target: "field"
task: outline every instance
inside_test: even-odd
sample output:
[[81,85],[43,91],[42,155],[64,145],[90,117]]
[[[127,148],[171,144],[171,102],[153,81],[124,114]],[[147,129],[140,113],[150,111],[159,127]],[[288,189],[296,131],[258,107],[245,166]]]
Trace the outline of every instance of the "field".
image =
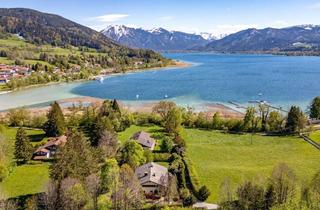
[[[44,187],[48,180],[49,176],[48,164],[39,163],[33,165],[29,164],[13,167],[11,172],[7,178],[2,182],[0,184],[0,188],[5,192],[6,196],[13,197],[23,195],[36,193],[43,192]],[[44,138],[44,132],[41,130],[31,129],[27,129],[26,131],[30,140],[34,147],[39,143],[47,141],[47,138]],[[17,130],[17,128],[12,128],[4,127],[3,134],[9,140],[10,144],[10,152],[11,156],[9,157],[13,162],[14,141]]]
[[320,144],[320,131],[314,131],[316,132],[312,132],[310,135],[310,137],[311,139],[319,144]]
[[15,167],[9,177],[4,180],[4,182],[0,183],[0,185],[7,197],[14,197],[22,195],[32,194],[42,192],[45,190],[45,186],[49,179],[48,166],[50,165],[46,164],[39,163],[34,165],[24,165]]
[[219,187],[221,183],[225,178],[229,178],[235,186],[241,183],[245,180],[258,180],[262,178],[265,182],[266,177],[270,175],[274,166],[282,162],[288,164],[295,172],[297,176],[297,182],[300,186],[301,182],[309,181],[319,168],[320,152],[304,141],[296,137],[266,137],[257,135],[253,136],[253,144],[250,143],[251,135],[241,135],[225,134],[215,131],[207,131],[192,129],[187,129],[182,133],[187,143],[187,155],[191,160],[196,170],[201,184],[205,184],[210,189],[212,193],[208,201],[217,203],[218,199]]

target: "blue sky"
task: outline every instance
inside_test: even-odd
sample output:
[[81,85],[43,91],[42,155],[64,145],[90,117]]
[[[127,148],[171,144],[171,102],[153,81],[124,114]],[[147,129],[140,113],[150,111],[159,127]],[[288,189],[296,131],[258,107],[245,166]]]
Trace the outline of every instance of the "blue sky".
[[274,27],[279,28],[293,25],[306,24],[320,24],[320,0],[0,0],[0,7],[21,7],[30,8],[46,12],[58,14],[72,20],[95,29],[100,30],[111,24],[122,24],[149,29],[157,27],[162,27],[171,30],[179,30],[187,32],[210,32],[216,34],[232,33],[247,28],[253,27],[257,28]]

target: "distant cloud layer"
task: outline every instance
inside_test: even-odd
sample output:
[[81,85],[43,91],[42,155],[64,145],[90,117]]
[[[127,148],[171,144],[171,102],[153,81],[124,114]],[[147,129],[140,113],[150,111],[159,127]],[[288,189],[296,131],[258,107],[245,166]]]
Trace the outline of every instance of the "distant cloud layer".
[[110,23],[118,21],[126,18],[130,16],[127,14],[107,14],[105,15],[99,16],[90,18],[90,20],[95,20],[101,22]]

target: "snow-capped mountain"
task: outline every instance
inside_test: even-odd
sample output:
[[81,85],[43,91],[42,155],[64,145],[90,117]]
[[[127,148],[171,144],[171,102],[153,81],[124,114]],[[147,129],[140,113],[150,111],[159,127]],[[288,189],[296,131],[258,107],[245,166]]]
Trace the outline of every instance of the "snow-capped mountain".
[[222,39],[211,42],[205,47],[200,50],[220,51],[229,52],[252,51],[318,51],[320,48],[320,26],[314,25],[299,25],[280,29],[274,28],[256,29],[254,28],[245,30],[229,35]]
[[155,28],[151,30],[146,30],[139,28],[135,28],[129,27],[122,25],[116,25],[108,27],[101,32],[106,36],[123,45],[129,46],[135,48],[139,48],[150,49],[158,51],[179,51],[186,50],[198,47],[204,46],[213,40],[203,38],[201,35],[192,34],[176,31],[169,31],[165,29],[161,28]]
[[217,38],[214,34],[205,32],[202,32],[198,34],[200,35],[200,36],[206,40],[211,41],[218,39]]

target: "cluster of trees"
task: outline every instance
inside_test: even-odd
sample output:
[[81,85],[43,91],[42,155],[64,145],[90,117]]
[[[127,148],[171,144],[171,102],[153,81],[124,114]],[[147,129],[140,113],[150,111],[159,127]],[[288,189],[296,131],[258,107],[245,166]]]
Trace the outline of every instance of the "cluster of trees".
[[310,183],[304,183],[300,188],[296,180],[295,172],[283,162],[274,168],[271,175],[266,183],[259,183],[252,181],[246,181],[234,190],[232,184],[228,178],[227,178],[221,183],[219,196],[221,209],[246,209],[250,210],[259,209],[312,209],[317,210],[320,206],[320,171],[316,173]]
[[[245,115],[243,119],[222,119],[219,115],[219,113],[215,113],[212,117],[207,113],[202,112],[198,113],[193,112],[193,110],[189,108],[187,109],[181,109],[182,115],[182,124],[187,127],[191,127],[208,129],[212,129],[239,132],[264,132],[280,134],[283,133],[293,133],[301,131],[306,125],[307,121],[307,117],[298,106],[292,106],[288,112],[287,116],[283,116],[281,112],[275,111],[270,110],[269,106],[262,104],[260,104],[258,108],[250,107],[247,110]],[[320,107],[319,104],[311,107]],[[312,108],[312,110],[317,110],[317,108]],[[312,111],[313,113],[318,111]],[[310,117],[315,115],[310,115]]]

